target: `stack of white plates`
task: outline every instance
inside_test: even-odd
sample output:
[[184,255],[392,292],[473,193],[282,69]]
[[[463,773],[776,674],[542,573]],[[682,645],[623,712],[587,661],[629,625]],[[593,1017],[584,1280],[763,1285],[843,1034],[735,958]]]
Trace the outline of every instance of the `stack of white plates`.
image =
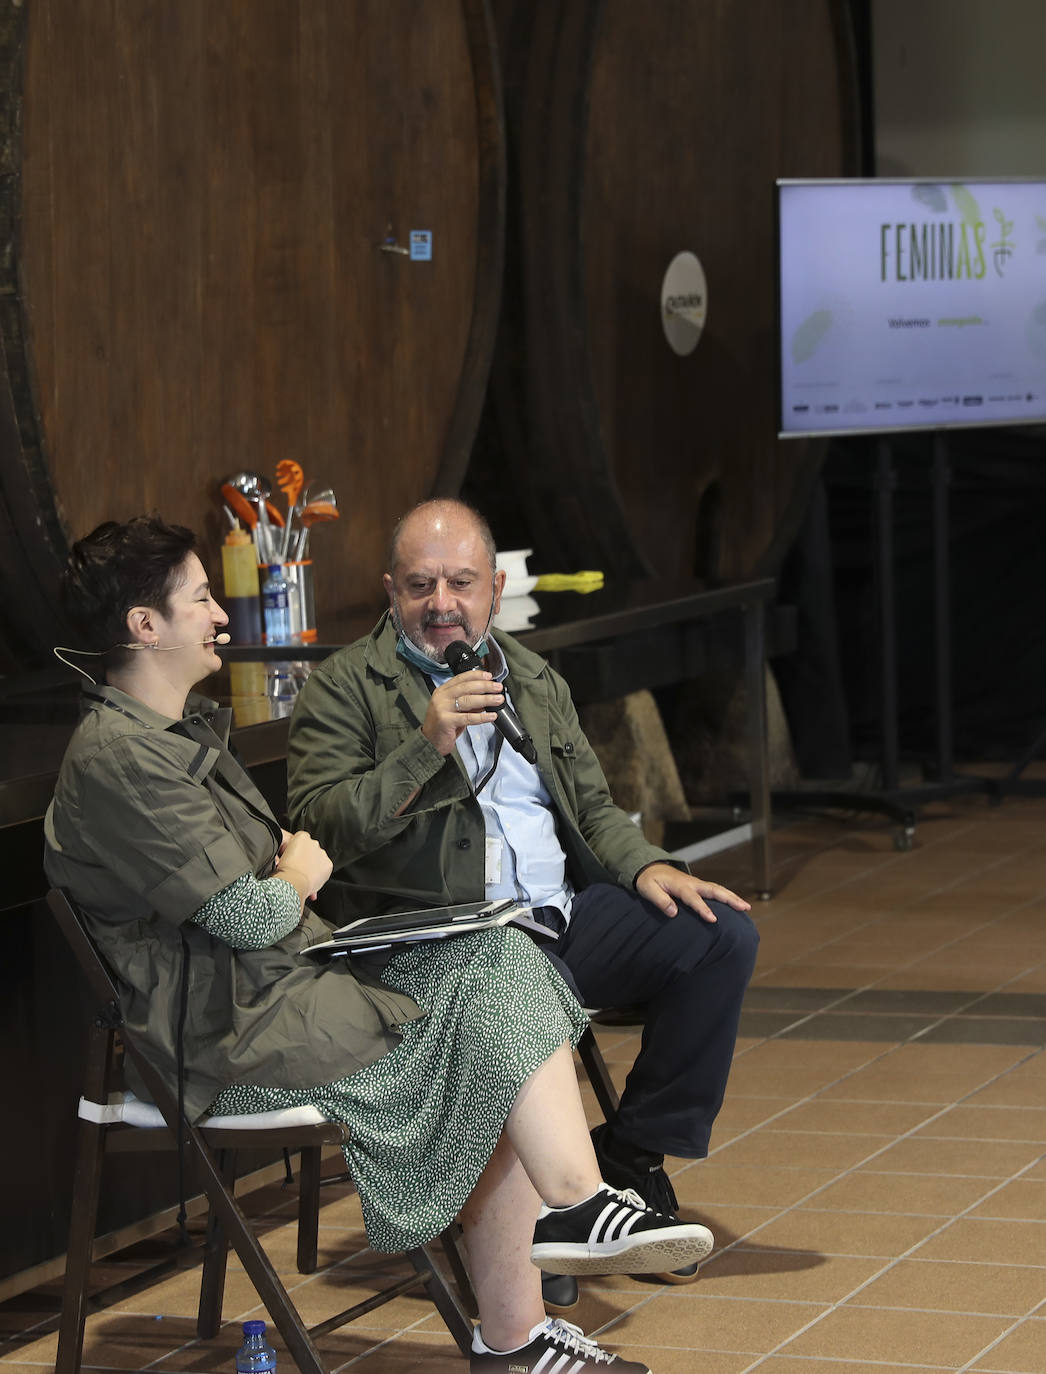
[[506,580],[502,599],[524,596],[532,591],[538,579],[527,572],[527,559],[534,552],[531,548],[498,552],[496,562],[496,569],[506,571]]
[[494,623],[498,628],[511,632],[531,628],[531,619],[539,610],[538,603],[530,594],[539,579],[527,573],[527,559],[534,552],[531,548],[514,550],[500,551],[497,555],[496,567],[507,574],[499,613],[495,616]]

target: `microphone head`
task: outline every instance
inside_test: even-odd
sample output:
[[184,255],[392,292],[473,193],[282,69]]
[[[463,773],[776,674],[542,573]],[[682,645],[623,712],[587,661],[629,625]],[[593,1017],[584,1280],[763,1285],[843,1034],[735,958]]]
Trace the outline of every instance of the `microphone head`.
[[212,642],[217,645],[228,645],[231,641],[231,634],[223,632],[215,636]]
[[457,675],[463,672],[481,667],[481,661],[469,644],[463,640],[455,640],[447,645],[445,651],[445,659],[453,674]]

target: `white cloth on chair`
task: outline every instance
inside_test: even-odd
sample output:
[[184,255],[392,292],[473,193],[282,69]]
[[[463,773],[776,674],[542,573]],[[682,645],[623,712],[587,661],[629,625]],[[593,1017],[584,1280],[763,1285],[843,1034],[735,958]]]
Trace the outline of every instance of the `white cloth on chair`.
[[[78,1111],[79,1118],[106,1125],[122,1124],[142,1128],[161,1128],[167,1125],[158,1107],[138,1099],[132,1092],[112,1094],[108,1103],[97,1103],[80,1097]],[[202,1119],[199,1126],[210,1129],[230,1129],[251,1130],[284,1129],[297,1126],[322,1124],[326,1118],[313,1106],[305,1105],[249,1114],[216,1116]]]

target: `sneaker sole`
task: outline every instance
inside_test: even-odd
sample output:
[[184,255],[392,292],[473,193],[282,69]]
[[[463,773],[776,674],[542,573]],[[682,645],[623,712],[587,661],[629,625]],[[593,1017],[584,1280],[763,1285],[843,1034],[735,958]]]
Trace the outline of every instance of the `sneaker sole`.
[[626,1274],[663,1273],[682,1268],[702,1259],[710,1253],[714,1243],[713,1236],[703,1227],[693,1226],[689,1235],[680,1233],[684,1228],[674,1227],[670,1233],[647,1235],[611,1243],[590,1245],[549,1242],[532,1245],[531,1262],[548,1271],[577,1275],[592,1274]]

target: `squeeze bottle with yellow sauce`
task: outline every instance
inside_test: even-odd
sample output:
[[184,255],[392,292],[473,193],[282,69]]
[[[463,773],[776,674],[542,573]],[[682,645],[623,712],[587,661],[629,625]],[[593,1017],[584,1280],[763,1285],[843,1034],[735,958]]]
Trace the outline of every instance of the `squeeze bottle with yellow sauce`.
[[223,605],[230,618],[228,629],[233,644],[261,644],[262,634],[257,555],[250,533],[241,528],[229,530],[221,551],[225,594]]

